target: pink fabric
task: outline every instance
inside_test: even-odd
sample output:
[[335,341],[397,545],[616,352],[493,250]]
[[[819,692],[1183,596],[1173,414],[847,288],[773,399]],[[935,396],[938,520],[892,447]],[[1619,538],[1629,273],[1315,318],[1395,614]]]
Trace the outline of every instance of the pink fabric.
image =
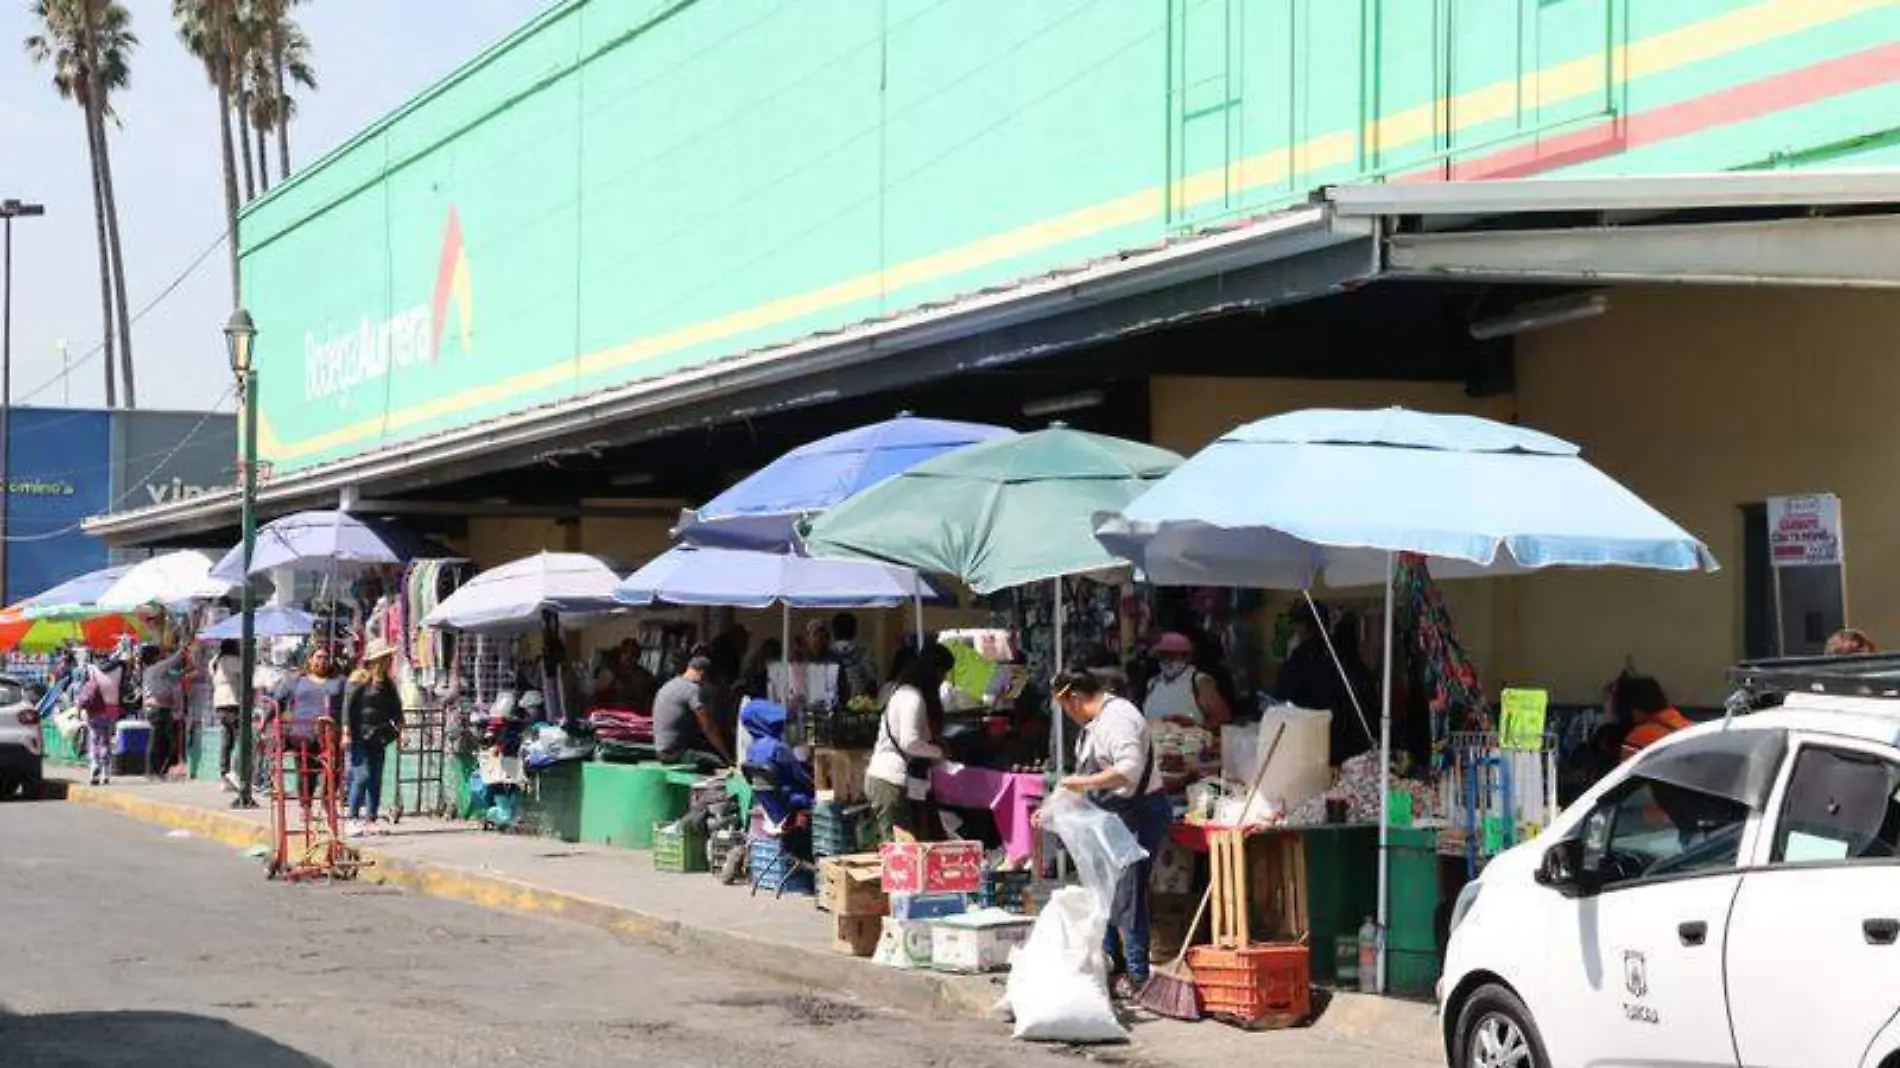
[[932,796],[942,806],[967,808],[988,808],[994,814],[1007,856],[1012,862],[1031,856],[1034,835],[1031,814],[1044,793],[1044,778],[1036,774],[1013,773],[967,766],[953,770],[939,762],[932,772]]

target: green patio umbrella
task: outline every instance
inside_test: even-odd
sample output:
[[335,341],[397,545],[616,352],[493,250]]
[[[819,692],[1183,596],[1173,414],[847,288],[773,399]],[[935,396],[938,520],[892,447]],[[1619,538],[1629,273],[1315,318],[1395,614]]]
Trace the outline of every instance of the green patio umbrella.
[[804,543],[811,555],[876,560],[958,577],[979,593],[1126,565],[1106,551],[1092,534],[1096,512],[1117,512],[1183,461],[1174,453],[1148,445],[1057,426],[1042,431],[975,444],[929,459],[845,500],[805,525]]
[[[804,544],[811,555],[877,560],[958,578],[980,593],[1126,566],[1102,547],[1093,534],[1096,513],[1118,512],[1184,461],[1176,453],[1143,444],[1054,425],[1046,430],[967,446],[915,465],[840,503],[804,526]],[[1062,586],[1055,581],[1055,671],[1063,668]],[[1053,763],[1059,775],[1065,766],[1064,716],[1053,714]]]

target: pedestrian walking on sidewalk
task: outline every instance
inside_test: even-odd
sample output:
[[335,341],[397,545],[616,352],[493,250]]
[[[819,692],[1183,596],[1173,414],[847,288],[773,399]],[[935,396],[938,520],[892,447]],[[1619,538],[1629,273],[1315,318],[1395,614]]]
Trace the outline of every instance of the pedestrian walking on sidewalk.
[[348,834],[363,834],[365,809],[369,828],[378,823],[386,755],[389,745],[398,740],[403,720],[400,696],[390,674],[395,649],[382,639],[372,639],[366,648],[360,666],[351,676],[344,698],[344,743],[348,758],[348,793],[347,798]]
[[214,710],[220,726],[220,778],[226,792],[237,792],[240,784],[231,767],[240,729],[239,717],[245,702],[240,698],[241,673],[240,644],[228,639],[221,642],[211,668]]
[[77,703],[86,717],[91,784],[96,785],[109,784],[112,770],[114,729],[122,713],[122,695],[127,675],[127,668],[124,661],[115,656],[101,665],[88,665],[86,681],[82,684]]

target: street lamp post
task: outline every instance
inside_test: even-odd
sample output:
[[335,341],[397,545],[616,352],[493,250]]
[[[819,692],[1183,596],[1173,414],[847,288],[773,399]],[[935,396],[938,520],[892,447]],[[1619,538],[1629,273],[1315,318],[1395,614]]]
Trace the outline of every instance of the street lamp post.
[[255,745],[253,723],[256,646],[254,593],[250,575],[255,542],[256,454],[256,425],[257,421],[256,374],[252,361],[256,329],[248,312],[241,307],[234,311],[225,328],[230,363],[237,385],[242,422],[241,467],[241,515],[242,549],[240,692],[238,755],[239,786],[233,808],[256,808],[253,792]]
[[12,223],[15,217],[34,217],[44,215],[43,205],[12,199],[0,200],[0,229],[5,233],[0,238],[0,275],[4,280],[4,293],[0,295],[0,604],[8,604],[7,561],[7,537],[10,533],[10,451],[11,381],[11,302],[13,286],[11,273]]

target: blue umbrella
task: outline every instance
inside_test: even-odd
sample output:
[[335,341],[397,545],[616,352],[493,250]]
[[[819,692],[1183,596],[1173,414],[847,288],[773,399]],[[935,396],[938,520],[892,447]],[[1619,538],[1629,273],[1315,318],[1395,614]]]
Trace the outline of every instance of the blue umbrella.
[[797,609],[827,609],[898,606],[917,599],[936,599],[939,595],[929,583],[910,569],[872,562],[815,559],[798,555],[730,549],[676,546],[639,569],[612,592],[620,604],[643,607],[658,604],[762,609],[778,604]]
[[727,489],[698,509],[684,512],[677,533],[688,544],[733,548],[785,551],[794,546],[794,524],[800,519],[823,512],[855,494],[934,456],[974,443],[1013,435],[1013,431],[1001,427],[905,416],[839,433],[798,447]]
[[[249,576],[260,576],[278,568],[331,571],[400,563],[413,558],[450,555],[400,524],[377,518],[361,517],[339,511],[308,511],[277,519],[257,531]],[[245,580],[241,544],[228,552],[211,570],[211,577],[236,584]]]
[[108,613],[97,608],[97,598],[130,571],[133,565],[127,564],[85,573],[61,583],[17,605],[24,618],[76,619]]
[[[1426,556],[1439,577],[1516,573],[1555,566],[1618,566],[1674,571],[1716,570],[1716,562],[1704,544],[1580,458],[1577,446],[1545,434],[1470,416],[1437,415],[1392,408],[1378,411],[1310,410],[1269,418],[1236,429],[1183,464],[1120,512],[1097,516],[1097,537],[1106,548],[1134,562],[1151,582],[1307,589],[1317,578],[1339,586],[1381,582],[1385,588],[1385,652],[1380,753],[1390,754],[1394,566],[1399,552]],[[1378,921],[1383,929],[1388,916],[1389,759],[1382,759]],[[1386,959],[1381,949],[1376,984],[1383,990]]]
[[[306,635],[314,631],[316,624],[316,616],[290,607],[266,605],[254,611],[254,635],[258,638],[271,638]],[[241,640],[242,615],[233,615],[200,633],[199,640],[206,641]]]

